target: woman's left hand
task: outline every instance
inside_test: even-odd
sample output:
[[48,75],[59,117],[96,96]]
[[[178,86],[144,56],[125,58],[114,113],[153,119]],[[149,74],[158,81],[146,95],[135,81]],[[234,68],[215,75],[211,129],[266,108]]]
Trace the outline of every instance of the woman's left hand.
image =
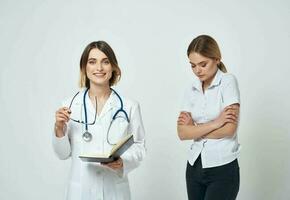
[[122,169],[123,167],[123,162],[121,158],[118,159],[118,160],[108,163],[103,163],[101,164],[115,170]]

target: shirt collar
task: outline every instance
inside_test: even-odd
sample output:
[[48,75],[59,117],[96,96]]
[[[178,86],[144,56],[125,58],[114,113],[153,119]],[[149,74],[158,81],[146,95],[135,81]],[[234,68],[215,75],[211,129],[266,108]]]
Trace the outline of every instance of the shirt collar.
[[216,86],[218,86],[220,84],[222,77],[224,73],[219,69],[218,69],[212,82],[210,86],[208,87],[210,88]]
[[[220,84],[223,74],[223,72],[219,69],[218,69],[213,80],[211,84],[208,88],[215,87],[213,86],[218,86]],[[193,84],[193,88],[198,90],[201,91],[202,91],[202,83],[197,76],[194,75]]]

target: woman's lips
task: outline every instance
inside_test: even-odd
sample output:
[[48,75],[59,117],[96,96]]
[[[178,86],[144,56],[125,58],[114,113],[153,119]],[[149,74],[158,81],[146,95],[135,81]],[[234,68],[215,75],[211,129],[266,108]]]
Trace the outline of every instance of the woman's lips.
[[105,75],[105,73],[94,73],[95,76],[100,77]]

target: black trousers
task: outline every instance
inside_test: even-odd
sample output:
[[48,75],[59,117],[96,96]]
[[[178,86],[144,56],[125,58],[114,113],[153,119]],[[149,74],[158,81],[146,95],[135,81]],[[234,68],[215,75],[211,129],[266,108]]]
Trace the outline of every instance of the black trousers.
[[188,163],[187,162],[186,177],[187,191],[189,200],[235,200],[239,190],[240,178],[239,171],[239,167],[237,159],[225,165],[216,167],[202,169],[201,158],[200,155],[193,166]]

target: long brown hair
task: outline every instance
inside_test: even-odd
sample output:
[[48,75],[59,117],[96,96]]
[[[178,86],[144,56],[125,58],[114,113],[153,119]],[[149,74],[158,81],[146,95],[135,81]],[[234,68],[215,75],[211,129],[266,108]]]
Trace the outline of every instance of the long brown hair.
[[89,54],[92,49],[96,48],[103,52],[108,58],[112,66],[112,76],[109,81],[110,86],[114,85],[120,80],[121,76],[121,71],[118,65],[118,63],[115,54],[113,50],[109,45],[109,44],[104,41],[94,41],[87,45],[82,54],[80,61],[80,81],[79,83],[80,87],[84,87],[84,86],[88,88],[90,87],[90,82],[86,74],[86,68]]
[[[208,58],[221,60],[221,53],[218,45],[216,41],[211,37],[207,35],[201,35],[193,39],[189,46],[187,50],[187,55],[188,57],[190,53],[194,52],[199,54],[203,56]],[[218,67],[221,71],[226,72],[227,72],[225,65],[220,61],[218,65]]]

